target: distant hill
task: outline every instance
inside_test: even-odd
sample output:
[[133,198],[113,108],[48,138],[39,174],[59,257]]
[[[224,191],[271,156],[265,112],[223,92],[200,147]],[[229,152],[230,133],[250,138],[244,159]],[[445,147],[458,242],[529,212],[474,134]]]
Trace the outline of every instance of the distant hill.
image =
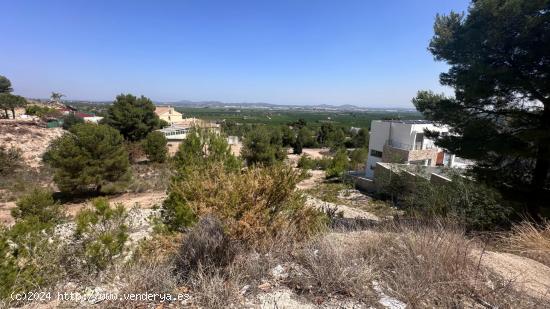
[[[305,105],[289,105],[260,102],[253,103],[245,102],[232,102],[232,103],[217,101],[201,101],[181,100],[172,102],[154,101],[155,105],[169,105],[177,107],[204,108],[224,108],[247,109],[290,110],[315,111],[336,111],[379,112],[383,111],[392,112],[401,112],[405,113],[412,112],[418,112],[413,108],[402,108],[390,107],[384,108],[362,107],[348,104],[342,105],[319,104]],[[112,101],[99,101],[77,100],[64,100],[63,102],[67,104],[81,104],[104,105],[108,105],[112,104]],[[30,99],[40,102],[47,102],[49,99]]]
[[253,103],[242,102],[236,103],[232,103],[216,101],[201,101],[179,100],[181,101],[169,102],[157,102],[158,105],[168,105],[184,107],[203,108],[230,108],[253,109],[257,109],[296,110],[319,110],[350,111],[391,111],[412,112],[416,112],[416,110],[412,108],[380,108],[360,107],[348,104],[344,105],[330,105],[326,104],[308,105],[288,105],[268,103],[261,102]]

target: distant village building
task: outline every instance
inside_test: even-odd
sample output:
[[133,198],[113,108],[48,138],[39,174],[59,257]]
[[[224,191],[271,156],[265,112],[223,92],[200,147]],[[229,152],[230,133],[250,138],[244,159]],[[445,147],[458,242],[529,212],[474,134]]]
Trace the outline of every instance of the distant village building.
[[194,128],[204,129],[217,134],[221,134],[221,126],[215,123],[196,118],[183,118],[183,114],[176,111],[173,107],[167,106],[156,106],[155,112],[159,118],[169,123],[169,126],[158,130],[159,132],[163,133],[166,138],[168,143],[169,152],[172,156],[176,152],[179,145],[187,136],[188,133]]
[[155,110],[155,112],[160,119],[165,121],[170,124],[177,123],[175,122],[180,122],[183,118],[183,114],[175,110],[173,107],[169,106],[157,106]]

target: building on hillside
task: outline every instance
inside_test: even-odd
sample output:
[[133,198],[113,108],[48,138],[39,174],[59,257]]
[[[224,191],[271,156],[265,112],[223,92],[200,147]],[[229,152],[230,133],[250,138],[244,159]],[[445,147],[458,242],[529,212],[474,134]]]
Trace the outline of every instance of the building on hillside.
[[173,107],[169,106],[156,106],[155,112],[160,119],[165,121],[171,124],[179,122],[183,120],[183,114],[175,110]]
[[73,112],[73,114],[75,117],[83,119],[84,122],[93,123],[97,124],[98,123],[104,118],[102,117],[93,115],[93,114],[86,113],[75,111],[77,112]]
[[162,129],[156,130],[164,134],[166,138],[169,142],[178,142],[184,140],[189,132],[191,128],[192,127],[176,126],[170,126]]
[[196,128],[208,130],[208,131],[213,133],[220,134],[221,132],[221,128],[220,124],[215,123],[196,118],[185,118],[180,121],[175,123],[175,125],[179,126],[188,127],[194,127]]
[[464,167],[468,166],[469,162],[457,158],[453,155],[440,148],[436,147],[433,141],[425,136],[424,130],[437,131],[442,135],[449,134],[448,128],[443,126],[436,126],[432,122],[424,120],[373,120],[371,126],[369,144],[369,152],[367,161],[365,174],[367,178],[373,178],[377,162],[385,162],[431,166]]
[[83,119],[85,122],[97,124],[103,119],[103,117],[97,116],[86,116],[88,117],[83,117]]

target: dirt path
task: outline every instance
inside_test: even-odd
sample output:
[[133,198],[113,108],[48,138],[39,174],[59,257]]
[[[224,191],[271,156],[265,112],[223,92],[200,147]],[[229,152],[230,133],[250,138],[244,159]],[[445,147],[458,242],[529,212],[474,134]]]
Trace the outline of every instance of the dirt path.
[[[109,200],[112,205],[119,203],[123,204],[125,208],[129,209],[135,206],[144,209],[149,209],[157,206],[161,206],[167,195],[164,191],[157,191],[159,192],[136,193],[125,193],[120,195],[109,197]],[[16,207],[15,202],[8,202],[4,203],[0,203],[0,224],[10,226],[15,222],[11,214],[11,209]],[[85,207],[89,203],[85,202],[77,203],[64,204],[63,206],[69,216],[74,216],[77,212]]]
[[330,209],[336,208],[337,212],[342,212],[344,218],[355,218],[366,219],[378,221],[381,219],[379,217],[369,212],[347,206],[345,205],[332,203],[323,201],[314,197],[307,195],[306,205],[316,208],[321,209],[328,208],[332,208]]
[[312,176],[302,181],[296,185],[296,188],[302,190],[306,190],[311,189],[317,186],[321,183],[322,183],[325,178],[325,171],[319,170],[311,170],[307,172]]
[[[154,208],[152,207],[158,206],[160,207],[167,196],[164,191],[158,192],[134,193],[125,193],[121,195],[110,197],[108,198],[112,206],[116,203],[121,203],[125,208],[129,209],[135,206],[145,209]],[[80,203],[66,204],[64,206],[68,215],[73,216],[81,209],[85,207],[89,203],[85,202]]]
[[4,203],[0,203],[0,223],[1,225],[10,226],[14,223],[14,219],[11,215],[11,209],[15,208],[16,206],[15,202],[2,202]]
[[487,251],[483,255],[481,261],[481,265],[491,270],[499,275],[504,279],[510,281],[515,289],[521,292],[524,292],[531,296],[538,298],[542,297],[550,301],[550,267],[531,259],[508,253],[504,253]]

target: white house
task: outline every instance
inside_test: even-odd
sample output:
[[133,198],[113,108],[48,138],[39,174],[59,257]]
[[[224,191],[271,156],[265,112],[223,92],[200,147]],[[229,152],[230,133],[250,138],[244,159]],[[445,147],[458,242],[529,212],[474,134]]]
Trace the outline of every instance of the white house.
[[437,131],[444,135],[449,133],[448,127],[434,125],[432,122],[424,120],[375,120],[371,122],[369,146],[369,153],[367,161],[365,174],[368,179],[374,177],[374,170],[377,162],[389,162],[430,166],[438,166],[460,167],[457,159],[455,164],[455,156],[450,154],[435,146],[433,140],[426,138],[423,130]]
[[185,139],[187,135],[187,134],[191,129],[191,127],[177,126],[170,126],[162,129],[156,130],[164,134],[168,142],[175,141],[181,141]]

